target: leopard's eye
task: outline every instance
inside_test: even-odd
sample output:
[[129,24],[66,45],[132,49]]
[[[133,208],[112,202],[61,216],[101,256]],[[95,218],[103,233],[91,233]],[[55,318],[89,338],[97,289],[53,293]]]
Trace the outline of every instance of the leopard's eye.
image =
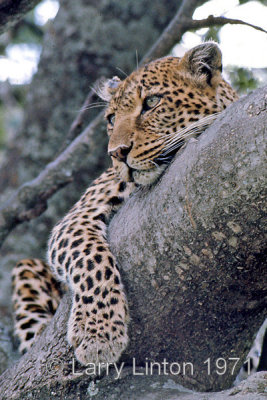
[[111,114],[107,116],[107,119],[110,125],[111,124],[113,126],[115,122],[115,114]]
[[160,101],[161,97],[157,95],[153,95],[146,98],[145,99],[143,103],[143,107],[142,112],[149,110],[155,107]]

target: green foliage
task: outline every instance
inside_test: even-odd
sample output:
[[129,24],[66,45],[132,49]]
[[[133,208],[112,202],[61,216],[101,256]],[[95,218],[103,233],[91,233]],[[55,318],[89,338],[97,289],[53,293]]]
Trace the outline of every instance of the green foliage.
[[13,36],[12,43],[14,44],[27,43],[42,44],[42,40],[43,36],[44,33],[42,29],[31,20],[28,18],[26,18],[18,23],[13,31]]
[[226,72],[231,82],[232,86],[236,89],[238,93],[243,94],[247,93],[252,90],[255,89],[260,86],[260,83],[258,79],[254,75],[252,70],[242,67],[231,66],[227,66],[226,68]]
[[204,41],[212,40],[218,43],[220,42],[219,34],[220,32],[221,27],[219,27],[213,26],[208,29],[207,33],[204,34],[202,38],[203,42]]
[[[239,4],[242,5],[246,3],[252,1],[250,0],[239,0]],[[267,1],[265,0],[257,0],[258,2],[264,5],[266,5],[267,3]]]

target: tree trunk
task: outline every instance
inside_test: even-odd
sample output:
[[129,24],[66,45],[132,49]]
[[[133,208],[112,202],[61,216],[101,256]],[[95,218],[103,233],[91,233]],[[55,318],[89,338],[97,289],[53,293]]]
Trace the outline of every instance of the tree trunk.
[[[4,373],[0,385],[3,399],[76,398],[84,399],[91,395],[96,399],[113,398],[144,399],[143,385],[146,381],[146,395],[155,398],[175,399],[180,393],[180,383],[191,389],[202,391],[215,391],[227,388],[231,385],[252,343],[253,337],[263,320],[265,308],[264,295],[264,262],[263,253],[265,244],[263,238],[264,218],[264,136],[266,132],[267,88],[258,90],[230,106],[220,118],[197,141],[192,141],[181,151],[158,183],[152,187],[137,191],[113,218],[109,230],[109,238],[112,250],[119,261],[129,301],[131,318],[130,331],[130,345],[118,364],[124,370],[122,379],[117,381],[115,369],[95,385],[92,380],[91,371],[82,370],[73,360],[73,354],[65,340],[69,305],[68,296],[64,299],[53,320],[30,351],[15,366]],[[257,381],[256,400],[263,383],[261,373]],[[226,392],[229,396],[239,392],[239,388]],[[146,367],[136,370],[134,365]],[[133,396],[128,395],[131,387],[133,391]],[[151,366],[151,361],[159,363]],[[171,389],[171,394],[164,389]],[[154,374],[150,376],[151,367]],[[82,376],[74,375],[83,372]]]
[[[113,219],[110,225],[110,239],[111,248],[121,266],[130,304],[131,316],[131,338],[127,353],[128,358],[135,357],[139,365],[145,362],[146,358],[161,362],[165,359],[169,362],[192,363],[194,371],[192,377],[188,366],[185,375],[177,379],[189,387],[200,390],[222,390],[231,385],[252,344],[253,337],[263,322],[266,314],[266,280],[264,280],[266,268],[264,230],[266,198],[265,149],[267,118],[267,86],[232,105],[197,142],[192,141],[177,158],[158,184],[150,190],[144,189],[131,198]],[[240,359],[232,375],[234,361],[230,358]]]

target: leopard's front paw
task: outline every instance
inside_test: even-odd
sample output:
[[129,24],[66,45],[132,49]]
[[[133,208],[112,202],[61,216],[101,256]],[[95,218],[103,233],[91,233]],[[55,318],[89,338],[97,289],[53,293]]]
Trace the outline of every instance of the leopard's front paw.
[[67,335],[69,344],[74,347],[76,359],[83,365],[87,365],[90,363],[96,364],[101,363],[113,363],[117,361],[127,346],[128,341],[127,328],[127,322],[122,320],[120,315],[116,318],[114,313],[111,319],[108,313],[104,313],[101,315],[92,315],[87,311],[76,310],[73,308],[69,319]]

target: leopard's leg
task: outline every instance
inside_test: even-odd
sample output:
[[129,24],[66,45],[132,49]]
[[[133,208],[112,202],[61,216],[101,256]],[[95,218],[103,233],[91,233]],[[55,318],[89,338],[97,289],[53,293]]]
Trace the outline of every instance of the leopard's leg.
[[106,238],[106,228],[112,212],[117,209],[135,188],[135,184],[118,181],[113,169],[109,169],[98,178],[66,216],[53,230],[49,245],[49,263],[52,267],[57,277],[68,284],[73,294],[73,303],[68,325],[68,341],[74,348],[77,359],[82,363],[114,362],[118,360],[122,352],[126,348],[128,339],[127,333],[128,317],[127,301],[115,259],[110,250]]
[[29,349],[33,343],[36,337],[43,329],[53,316],[56,310],[62,295],[61,284],[55,280],[48,265],[40,260],[36,259],[26,259],[20,261],[13,270],[12,275],[13,294],[12,298],[14,311],[14,323],[15,333],[18,337],[20,341],[19,351],[23,353]]

